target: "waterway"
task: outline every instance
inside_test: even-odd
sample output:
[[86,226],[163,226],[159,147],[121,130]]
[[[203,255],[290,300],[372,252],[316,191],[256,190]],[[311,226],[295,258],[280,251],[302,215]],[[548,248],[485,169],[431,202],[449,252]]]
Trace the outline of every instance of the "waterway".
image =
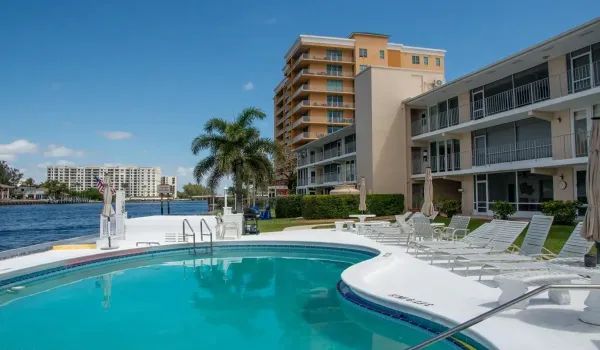
[[[0,206],[0,251],[47,242],[65,239],[84,235],[95,234],[99,232],[100,215],[102,207],[102,203],[84,203],[86,204],[38,205],[22,205]],[[177,201],[170,203],[170,214],[175,215],[189,215],[205,213],[208,209],[206,201]],[[157,215],[161,215],[160,202],[127,202],[126,209],[130,218]],[[164,214],[167,214],[166,201],[164,207]]]

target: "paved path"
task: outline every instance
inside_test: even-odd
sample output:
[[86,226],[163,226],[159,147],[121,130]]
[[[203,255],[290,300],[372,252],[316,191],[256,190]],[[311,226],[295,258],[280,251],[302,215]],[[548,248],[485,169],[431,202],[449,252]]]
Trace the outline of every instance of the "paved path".
[[302,230],[306,230],[311,229],[316,226],[329,225],[326,223],[323,223],[319,224],[307,225],[293,226],[284,228],[283,231],[289,231]]

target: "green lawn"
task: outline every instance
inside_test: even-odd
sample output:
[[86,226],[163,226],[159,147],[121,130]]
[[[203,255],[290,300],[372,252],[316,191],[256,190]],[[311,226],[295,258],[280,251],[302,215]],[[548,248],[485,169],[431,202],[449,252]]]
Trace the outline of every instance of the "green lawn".
[[[259,229],[261,233],[273,232],[280,231],[287,227],[307,225],[316,224],[320,224],[319,222],[311,223],[310,221],[298,220],[290,218],[286,218],[280,219],[275,218],[271,220],[259,220],[258,223]],[[327,225],[328,223],[326,222],[321,224]],[[331,220],[332,223],[335,220]],[[331,227],[335,227],[332,224]]]

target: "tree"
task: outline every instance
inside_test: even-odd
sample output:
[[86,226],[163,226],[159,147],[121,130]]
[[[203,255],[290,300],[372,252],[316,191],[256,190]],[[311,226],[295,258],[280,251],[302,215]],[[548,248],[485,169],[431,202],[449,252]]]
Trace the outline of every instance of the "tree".
[[35,180],[32,178],[28,178],[22,182],[22,185],[25,186],[35,186]]
[[195,184],[189,183],[185,185],[183,185],[183,196],[189,198],[195,196],[203,196],[210,195],[211,193],[210,189],[202,185],[198,184]]
[[208,189],[214,194],[222,179],[229,175],[233,176],[233,181],[235,185],[236,211],[241,213],[243,208],[242,197],[242,190],[244,179],[244,168],[252,169],[256,176],[267,174],[272,166],[268,156],[274,154],[276,145],[271,139],[261,137],[257,128],[252,125],[255,119],[263,120],[267,115],[261,110],[251,107],[245,109],[237,116],[233,122],[229,122],[221,118],[212,118],[205,124],[204,132],[192,141],[191,150],[194,155],[198,155],[201,151],[208,150],[210,154],[198,162],[194,170],[194,177],[199,184],[206,176]]
[[281,143],[278,143],[275,155],[276,169],[276,174],[283,176],[286,185],[290,193],[295,193],[296,181],[296,169],[297,163],[295,155],[290,148]]
[[48,196],[54,198],[61,198],[65,196],[66,195],[70,194],[70,190],[68,185],[66,183],[62,183],[56,180],[50,180],[43,183],[40,186],[46,189],[48,193]]
[[18,169],[10,167],[5,161],[0,161],[0,184],[12,186],[16,186],[19,182],[22,179],[23,175]]

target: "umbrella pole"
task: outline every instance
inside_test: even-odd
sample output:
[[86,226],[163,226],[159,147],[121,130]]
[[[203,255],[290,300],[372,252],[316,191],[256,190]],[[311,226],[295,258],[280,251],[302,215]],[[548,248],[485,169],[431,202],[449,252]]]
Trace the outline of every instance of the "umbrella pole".
[[109,248],[113,247],[111,246],[110,229],[110,217],[107,217],[107,222],[108,224],[107,231],[108,242],[108,246]]

